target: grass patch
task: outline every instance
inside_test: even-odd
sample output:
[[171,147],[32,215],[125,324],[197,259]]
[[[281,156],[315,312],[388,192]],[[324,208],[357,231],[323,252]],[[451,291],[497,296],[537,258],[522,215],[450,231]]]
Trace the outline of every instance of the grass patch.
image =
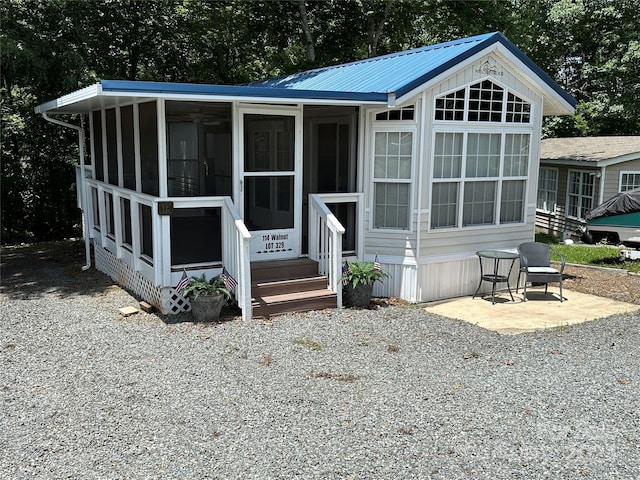
[[312,340],[303,338],[301,339],[295,339],[294,342],[297,346],[298,345],[304,346],[310,349],[315,351],[319,351],[323,348],[321,344]]
[[[640,262],[636,261],[627,260],[621,257],[619,248],[605,245],[588,246],[584,245],[566,245],[561,243],[553,236],[541,234],[536,234],[536,241],[550,244],[559,253],[565,256],[567,263],[589,266],[593,266],[622,269],[640,274]],[[553,257],[552,260],[560,260]]]
[[395,353],[399,352],[399,348],[397,345],[393,344],[389,344],[387,347],[387,351],[390,353]]

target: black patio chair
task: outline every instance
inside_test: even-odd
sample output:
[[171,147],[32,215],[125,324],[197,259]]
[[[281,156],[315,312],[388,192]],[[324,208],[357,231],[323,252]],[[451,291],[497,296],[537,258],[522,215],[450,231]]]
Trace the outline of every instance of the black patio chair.
[[[521,275],[525,274],[525,280],[523,290],[523,295],[524,301],[527,301],[527,284],[545,284],[545,295],[547,292],[548,282],[559,282],[560,298],[561,303],[564,299],[562,289],[563,272],[565,265],[565,257],[547,244],[536,242],[527,242],[520,245],[518,248],[520,263],[520,268],[518,276],[518,282],[516,286],[516,292],[518,291]],[[551,267],[551,253],[560,258],[560,270]]]

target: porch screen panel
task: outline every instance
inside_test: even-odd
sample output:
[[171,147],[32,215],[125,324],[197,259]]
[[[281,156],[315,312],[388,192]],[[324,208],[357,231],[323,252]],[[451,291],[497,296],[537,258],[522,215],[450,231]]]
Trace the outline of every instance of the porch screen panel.
[[153,245],[152,222],[152,210],[150,206],[144,205],[140,205],[140,216],[142,227],[140,231],[141,237],[141,253],[149,258],[153,259]]
[[131,105],[121,108],[121,131],[122,149],[123,171],[123,187],[132,190],[136,190],[135,161],[135,149],[133,125],[134,124],[133,107]]
[[105,111],[106,125],[106,133],[107,155],[108,183],[114,185],[118,185],[118,161],[117,142],[116,113],[115,109],[108,109]]
[[115,236],[115,225],[114,198],[111,193],[106,192],[104,195],[105,203],[105,208],[107,228],[107,235],[113,239]]
[[171,217],[171,265],[178,265],[211,262],[218,262],[222,260],[221,237],[221,208],[189,208],[175,210]]
[[131,201],[126,198],[121,198],[122,225],[122,230],[123,234],[122,243],[130,248],[132,247],[133,243],[132,231],[131,216]]
[[102,126],[101,111],[92,111],[93,137],[92,139],[93,143],[94,157],[93,161],[95,178],[100,181],[104,181],[104,165],[103,152],[102,137],[103,139],[102,130]]
[[158,155],[157,118],[156,103],[153,101],[139,104],[140,155],[141,161],[142,185],[141,184],[142,192],[155,196],[159,196],[159,178]]
[[245,223],[250,230],[285,229],[294,227],[294,176],[259,176],[257,177],[245,177]]

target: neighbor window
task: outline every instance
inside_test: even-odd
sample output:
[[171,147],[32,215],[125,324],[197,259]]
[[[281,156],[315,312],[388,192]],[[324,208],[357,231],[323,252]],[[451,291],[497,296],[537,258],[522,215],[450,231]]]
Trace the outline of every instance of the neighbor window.
[[621,172],[620,183],[620,192],[640,188],[640,172],[628,171],[630,172]]
[[595,181],[595,176],[593,172],[574,170],[569,170],[567,190],[567,216],[579,219],[584,219],[586,214],[593,206],[594,189]]
[[462,132],[436,132],[434,142],[432,199],[431,204],[431,228],[437,229],[524,222],[524,207],[531,135],[523,133]]
[[552,212],[555,211],[557,200],[558,174],[558,169],[549,167],[540,167],[538,183],[537,202],[537,209],[548,212]]
[[385,229],[398,229],[405,230],[409,229],[410,209],[410,198],[412,174],[413,141],[414,135],[413,131],[376,131],[374,138],[374,170],[373,174],[374,190],[374,228]]

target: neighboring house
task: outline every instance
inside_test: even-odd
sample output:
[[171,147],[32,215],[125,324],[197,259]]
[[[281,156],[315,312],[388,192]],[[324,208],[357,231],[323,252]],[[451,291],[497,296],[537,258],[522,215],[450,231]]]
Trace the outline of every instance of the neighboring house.
[[535,205],[542,119],[546,115],[572,115],[575,101],[500,33],[492,33],[241,86],[205,85],[105,80],[36,107],[42,115],[77,113],[89,116],[91,161],[81,153],[79,172],[79,201],[83,210],[88,264],[90,242],[94,247],[96,267],[169,314],[189,309],[189,304],[174,288],[185,270],[193,275],[216,275],[225,267],[239,282],[235,293],[244,318],[251,317],[256,262],[276,267],[287,260],[310,257],[328,277],[327,289],[335,291],[334,305],[341,306],[340,275],[344,258],[377,259],[391,277],[373,293],[418,302],[472,294],[478,285],[479,269],[476,251],[484,249],[512,249],[534,237]]
[[537,202],[536,227],[548,233],[566,238],[573,237],[580,238],[581,228],[586,223],[585,216],[588,211],[620,192],[640,187],[640,136],[612,136],[610,137],[587,137],[543,139],[541,143]]

